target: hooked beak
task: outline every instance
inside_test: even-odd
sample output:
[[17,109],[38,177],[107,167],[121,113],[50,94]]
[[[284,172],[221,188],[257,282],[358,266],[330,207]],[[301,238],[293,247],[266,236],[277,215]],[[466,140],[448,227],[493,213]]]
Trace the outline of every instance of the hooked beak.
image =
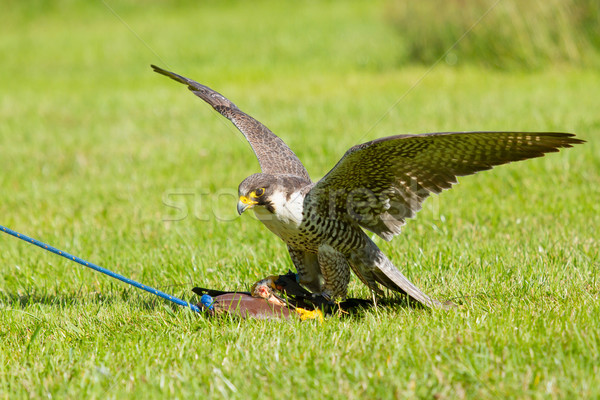
[[241,215],[246,209],[251,208],[259,202],[252,200],[245,196],[240,196],[237,205],[237,210],[239,215]]

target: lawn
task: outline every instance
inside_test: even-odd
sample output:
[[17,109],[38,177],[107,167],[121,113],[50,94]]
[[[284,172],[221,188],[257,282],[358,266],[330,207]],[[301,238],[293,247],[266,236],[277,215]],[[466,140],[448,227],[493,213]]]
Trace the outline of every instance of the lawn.
[[[239,218],[235,210],[238,183],[260,169],[249,146],[230,123],[180,85],[152,72],[149,63],[157,64],[215,88],[281,136],[306,165],[313,179],[323,176],[352,145],[392,134],[473,130],[572,131],[588,143],[555,154],[463,178],[454,189],[432,198],[394,241],[377,243],[406,275],[433,298],[461,303],[454,311],[430,311],[399,307],[371,309],[352,317],[334,316],[322,322],[208,319],[3,234],[0,239],[0,398],[346,398],[600,398],[600,234],[600,72],[562,64],[530,71],[481,69],[469,64],[399,65],[398,31],[386,22],[386,1],[300,2],[253,1],[185,2],[84,1],[74,0],[22,2],[9,0],[1,15],[0,53],[4,55],[0,71],[0,223],[151,286],[197,303],[192,286],[244,289],[260,278],[292,267],[283,243],[248,213]],[[369,291],[353,277],[350,295],[368,298]]]

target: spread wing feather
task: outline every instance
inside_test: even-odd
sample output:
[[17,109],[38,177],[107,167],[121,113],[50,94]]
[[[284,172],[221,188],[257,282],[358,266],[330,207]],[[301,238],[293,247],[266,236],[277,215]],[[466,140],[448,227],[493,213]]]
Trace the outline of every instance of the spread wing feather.
[[517,132],[449,132],[415,135],[404,135],[382,138],[352,147],[328,174],[315,184],[309,194],[315,204],[320,204],[322,216],[333,213],[337,216],[349,217],[360,225],[387,240],[400,233],[401,226],[421,209],[423,201],[432,193],[437,194],[457,182],[457,177],[467,175],[505,163],[537,157],[584,141],[574,138],[574,134],[549,132],[539,133]]
[[197,96],[209,104],[217,111],[231,121],[242,133],[250,144],[264,173],[277,174],[286,174],[298,176],[310,181],[309,175],[306,169],[295,154],[284,142],[261,123],[243,112],[234,104],[222,95],[208,87],[184,77],[151,64],[154,71],[186,85]]

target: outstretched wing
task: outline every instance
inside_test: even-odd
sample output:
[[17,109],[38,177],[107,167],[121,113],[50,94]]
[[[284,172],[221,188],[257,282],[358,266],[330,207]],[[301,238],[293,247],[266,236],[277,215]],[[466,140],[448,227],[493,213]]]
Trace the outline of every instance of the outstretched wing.
[[546,153],[584,142],[567,133],[487,132],[452,132],[415,135],[401,135],[379,139],[351,147],[333,169],[315,185],[309,193],[310,201],[319,206],[321,215],[334,215],[338,217],[350,218],[365,228],[388,240],[399,233],[406,219],[414,216],[430,193],[437,194],[457,182],[456,177],[472,174],[478,171],[490,169],[494,166],[520,160],[542,156]]
[[243,112],[234,104],[222,95],[206,86],[172,72],[167,71],[154,65],[150,65],[154,71],[186,85],[197,96],[209,104],[217,111],[231,121],[244,135],[253,149],[263,172],[273,174],[288,174],[302,177],[310,181],[309,174],[298,158],[284,142],[261,123]]

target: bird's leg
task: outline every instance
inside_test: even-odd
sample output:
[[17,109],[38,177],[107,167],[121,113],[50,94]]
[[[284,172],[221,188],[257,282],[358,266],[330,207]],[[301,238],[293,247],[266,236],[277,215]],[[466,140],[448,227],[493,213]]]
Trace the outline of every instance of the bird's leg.
[[344,255],[325,243],[319,247],[318,258],[319,267],[323,276],[323,288],[321,295],[330,297],[330,299],[337,300],[338,298],[345,299],[350,278],[350,268]]
[[290,257],[297,271],[297,282],[313,293],[318,293],[322,291],[322,277],[318,262],[317,254],[305,252],[294,248],[290,246],[288,246]]

